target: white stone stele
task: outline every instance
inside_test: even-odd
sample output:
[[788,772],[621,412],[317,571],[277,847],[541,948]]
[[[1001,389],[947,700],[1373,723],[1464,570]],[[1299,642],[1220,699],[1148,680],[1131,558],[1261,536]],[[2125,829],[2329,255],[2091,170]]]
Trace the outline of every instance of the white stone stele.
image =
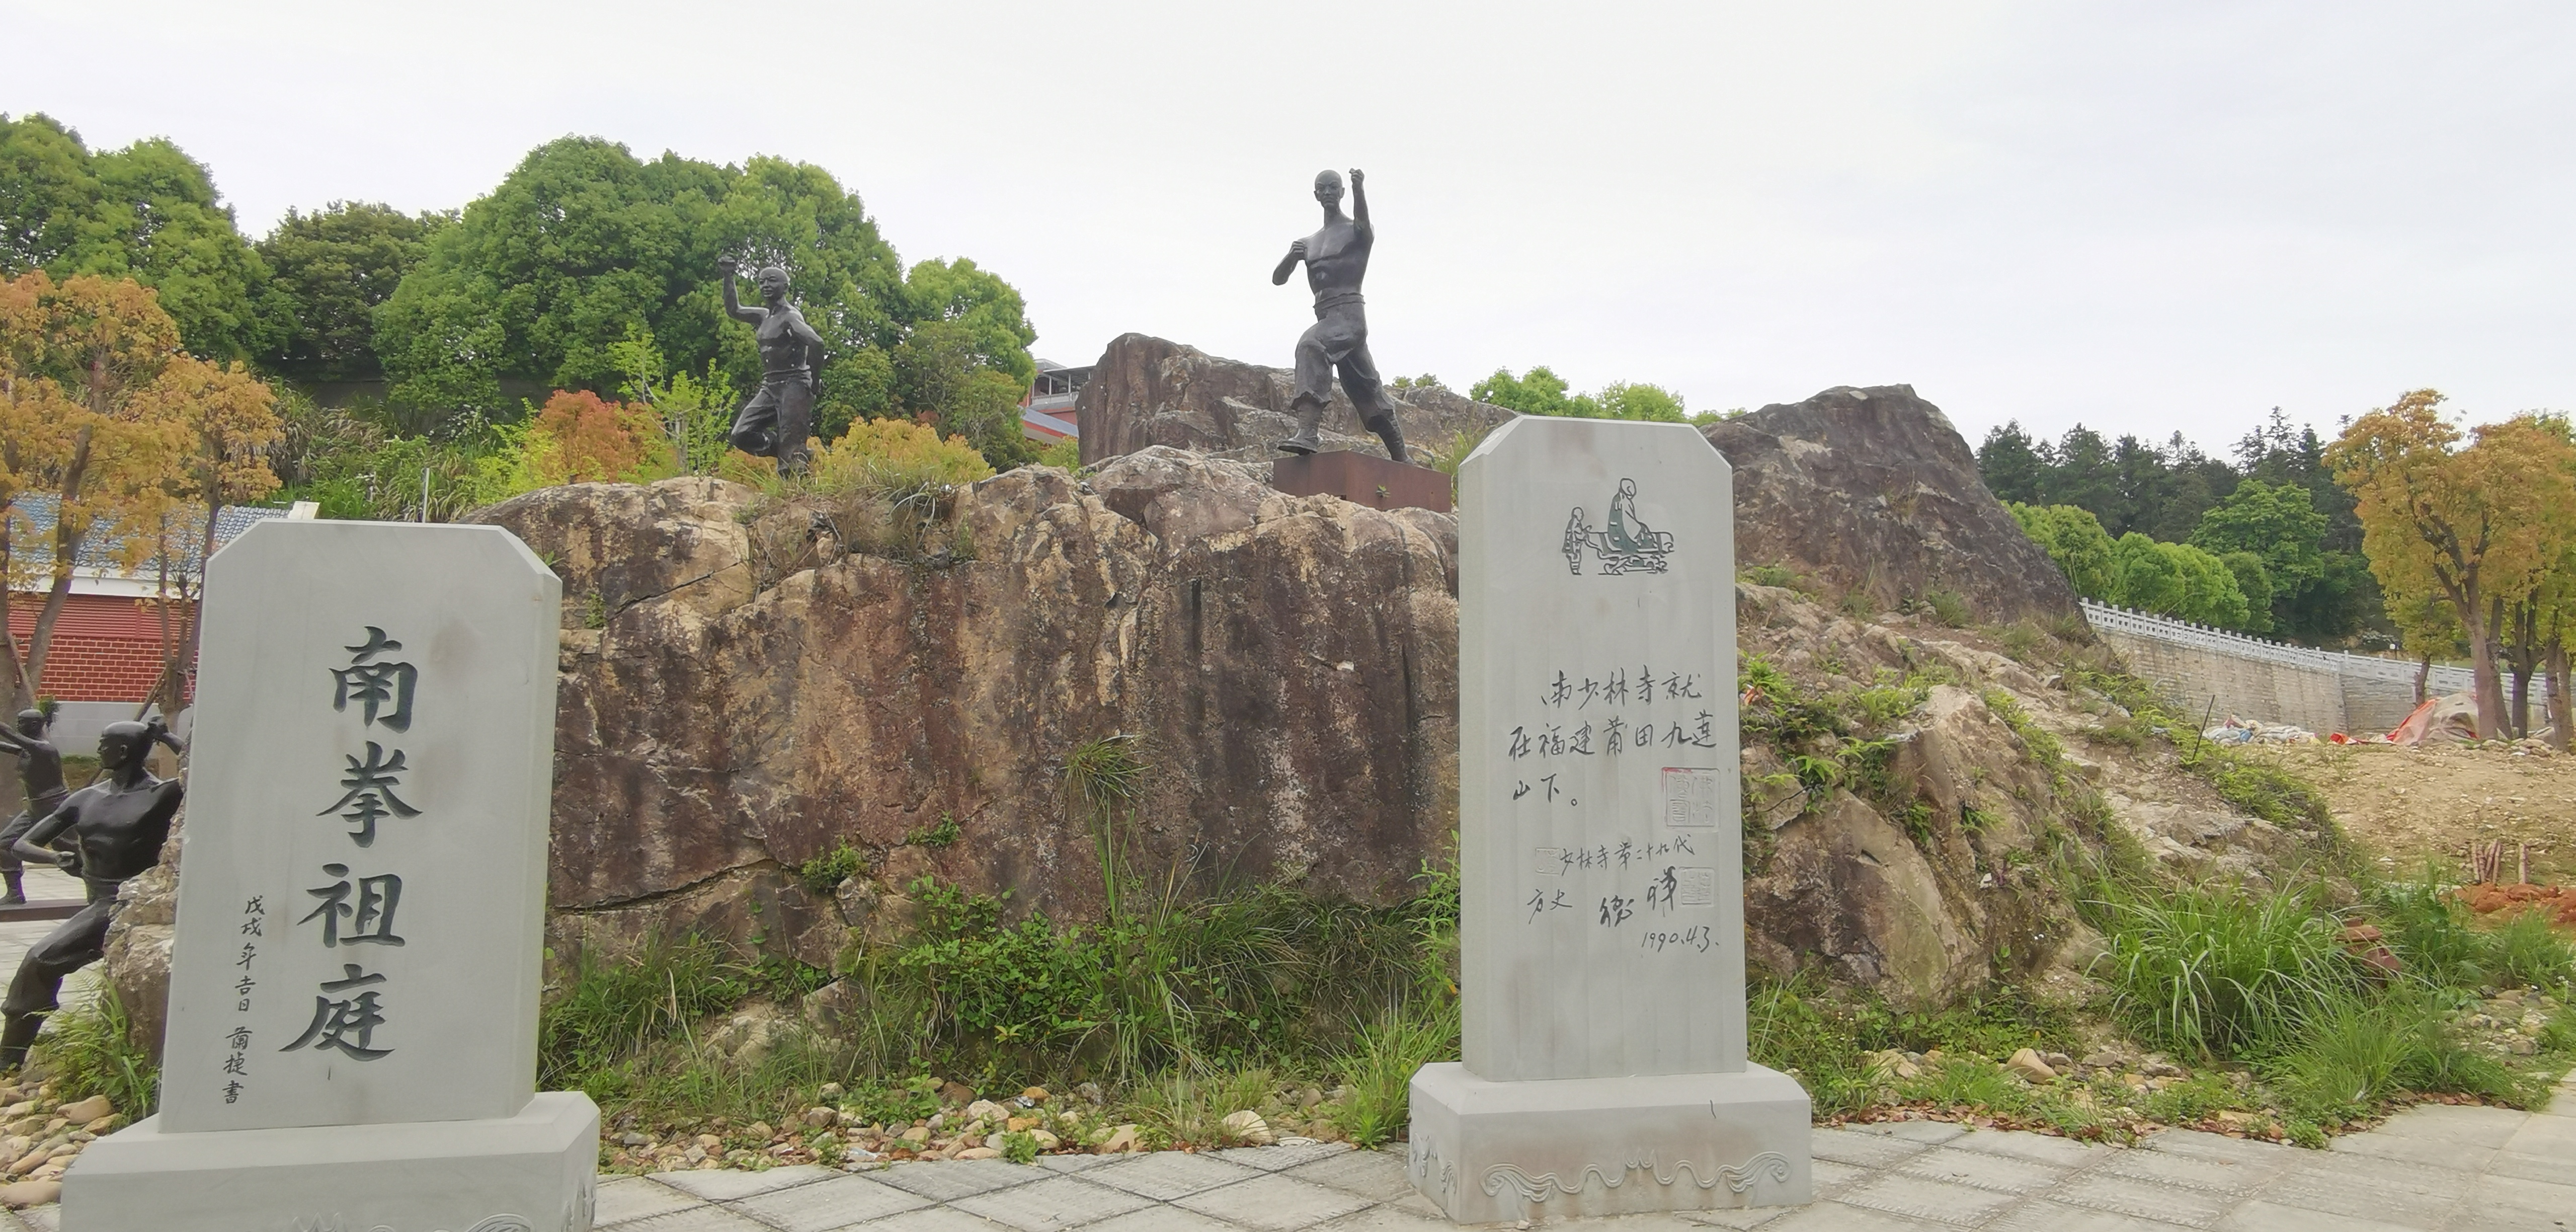
[[1731,469],[1689,425],[1521,417],[1492,432],[1460,467],[1460,836],[1463,1063],[1429,1064],[1412,1079],[1411,1171],[1416,1187],[1459,1222],[1802,1203],[1810,1196],[1810,1101],[1795,1081],[1746,1059]]
[[[91,1144],[65,1178],[62,1227],[72,1232],[377,1232],[578,1232],[589,1227],[599,1113],[586,1095],[534,1092],[561,583],[516,537],[495,526],[281,520],[262,521],[217,554],[208,567],[159,1115]],[[404,762],[392,791],[415,815],[383,815],[366,847],[334,807],[370,742]],[[334,697],[371,625],[399,643],[369,660],[414,667],[410,712],[397,728],[391,697],[373,722],[360,699]],[[325,1004],[373,992],[378,1013],[358,1051],[303,1045]],[[403,944],[359,940],[362,878],[399,876],[389,927]],[[326,945],[323,889],[350,888],[336,938]],[[355,963],[370,982],[328,989]]]

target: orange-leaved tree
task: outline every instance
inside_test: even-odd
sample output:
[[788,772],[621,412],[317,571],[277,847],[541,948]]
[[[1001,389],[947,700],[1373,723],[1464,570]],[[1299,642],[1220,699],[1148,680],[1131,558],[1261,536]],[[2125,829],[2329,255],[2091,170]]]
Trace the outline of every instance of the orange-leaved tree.
[[[0,630],[8,630],[10,690],[18,707],[34,703],[55,625],[67,603],[76,563],[94,541],[129,568],[154,548],[147,531],[182,443],[180,429],[159,399],[147,396],[177,353],[179,331],[152,291],[130,280],[80,276],[58,283],[39,270],[0,282],[0,576]],[[29,636],[22,642],[8,623],[12,595],[22,590],[44,593]]]
[[[183,447],[164,483],[161,506],[154,514],[164,665],[153,696],[167,714],[185,705],[183,682],[186,669],[195,662],[200,627],[192,615],[201,586],[202,564],[214,553],[219,518],[225,507],[253,503],[281,486],[266,453],[284,437],[272,390],[238,362],[221,366],[185,354],[174,357],[143,396],[154,414],[173,423]],[[182,568],[191,557],[201,565],[197,569]]]
[[549,484],[643,480],[667,473],[672,463],[671,449],[658,416],[649,405],[606,401],[591,391],[556,391],[537,415],[531,435],[531,463],[538,476]]
[[2569,519],[2565,490],[2576,467],[2563,435],[2554,435],[2532,417],[2479,428],[2464,447],[2460,430],[2440,416],[2443,394],[2424,388],[2358,418],[2326,452],[2337,482],[2354,493],[2364,532],[2364,550],[2393,608],[2417,596],[2436,596],[2451,608],[2470,650],[2481,740],[2504,735],[2510,724],[2497,664],[2497,598],[2527,592],[2548,569]]

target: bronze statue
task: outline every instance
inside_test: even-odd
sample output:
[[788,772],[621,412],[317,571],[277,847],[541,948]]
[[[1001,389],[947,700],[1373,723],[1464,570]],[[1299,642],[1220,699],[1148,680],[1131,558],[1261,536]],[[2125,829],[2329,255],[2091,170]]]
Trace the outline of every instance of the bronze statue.
[[1409,461],[1395,414],[1366,344],[1366,327],[1361,287],[1374,238],[1360,169],[1349,173],[1354,214],[1346,219],[1339,208],[1344,184],[1337,172],[1327,169],[1316,176],[1314,195],[1323,208],[1323,227],[1311,236],[1294,242],[1273,273],[1273,285],[1283,285],[1299,261],[1305,263],[1318,321],[1302,335],[1296,347],[1294,408],[1299,430],[1276,447],[1287,453],[1312,454],[1320,448],[1318,432],[1337,366],[1342,386],[1365,425],[1385,442],[1390,458],[1401,464]]
[[[182,799],[182,783],[152,777],[145,760],[156,741],[177,751],[180,746],[156,720],[108,724],[97,746],[103,779],[71,795],[12,844],[18,859],[51,861],[84,879],[90,903],[28,950],[0,1006],[0,1072],[19,1067],[47,1015],[57,1009],[60,986],[65,976],[101,958],[123,881],[155,866]],[[68,850],[50,850],[49,844],[69,838]]]
[[766,266],[755,275],[765,307],[747,308],[738,302],[735,281],[740,264],[729,257],[718,262],[723,276],[723,298],[726,315],[754,326],[764,370],[761,387],[739,410],[729,434],[730,445],[748,454],[775,457],[780,475],[800,474],[806,466],[824,342],[787,298],[790,279],[782,267]]
[[0,730],[0,753],[18,757],[25,808],[4,827],[0,827],[0,878],[5,878],[6,892],[0,895],[0,905],[23,905],[26,901],[23,885],[23,863],[14,853],[15,842],[62,803],[66,792],[60,751],[44,738],[52,719],[42,710],[30,709],[18,714],[15,732]]

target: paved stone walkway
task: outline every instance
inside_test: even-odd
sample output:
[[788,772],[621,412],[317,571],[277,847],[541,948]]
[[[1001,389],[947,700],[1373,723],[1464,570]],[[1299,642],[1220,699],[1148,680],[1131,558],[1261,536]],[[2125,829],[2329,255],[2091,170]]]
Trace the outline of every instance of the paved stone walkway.
[[[2547,1113],[2430,1105],[2404,1112],[2376,1131],[2336,1139],[2329,1151],[2308,1151],[2188,1131],[2164,1132],[2135,1149],[2089,1146],[2061,1138],[1918,1121],[1813,1132],[1817,1202],[1804,1207],[1572,1220],[1544,1225],[1567,1232],[1703,1232],[1710,1228],[1795,1232],[1922,1232],[1966,1228],[2019,1232],[2576,1232],[2576,1076],[2570,1076]],[[600,1185],[597,1220],[604,1232],[1324,1232],[1430,1232],[1452,1226],[1408,1185],[1402,1154],[1311,1145],[1126,1156],[1048,1156],[1029,1167],[996,1160],[899,1164],[854,1174],[809,1165],[754,1172],[707,1170],[611,1179]],[[57,1230],[54,1207],[0,1215],[0,1231]]]

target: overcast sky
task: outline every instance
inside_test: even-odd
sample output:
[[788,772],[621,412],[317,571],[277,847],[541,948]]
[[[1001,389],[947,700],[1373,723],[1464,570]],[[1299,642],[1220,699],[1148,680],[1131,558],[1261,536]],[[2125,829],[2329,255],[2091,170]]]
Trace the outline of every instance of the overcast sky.
[[204,162],[254,237],[289,209],[349,198],[448,209],[487,192],[533,145],[570,132],[726,163],[760,152],[823,165],[857,193],[905,259],[969,255],[1022,289],[1044,358],[1086,364],[1120,331],[1147,331],[1240,359],[1283,365],[1310,316],[1301,283],[1272,288],[1267,270],[1317,219],[1308,184],[1319,167],[1365,168],[1380,239],[1368,286],[1374,350],[1389,375],[1432,372],[1460,388],[1499,366],[1550,365],[1583,389],[1618,379],[1662,383],[1704,410],[1793,401],[1835,384],[1911,383],[1974,440],[2008,417],[2051,435],[2074,423],[2225,447],[2273,405],[2321,427],[2429,384],[2479,419],[2576,402],[2576,4],[2542,2],[1776,3],[1215,3],[655,4],[52,3],[0,0],[0,112],[50,112],[99,148],[164,134]]

